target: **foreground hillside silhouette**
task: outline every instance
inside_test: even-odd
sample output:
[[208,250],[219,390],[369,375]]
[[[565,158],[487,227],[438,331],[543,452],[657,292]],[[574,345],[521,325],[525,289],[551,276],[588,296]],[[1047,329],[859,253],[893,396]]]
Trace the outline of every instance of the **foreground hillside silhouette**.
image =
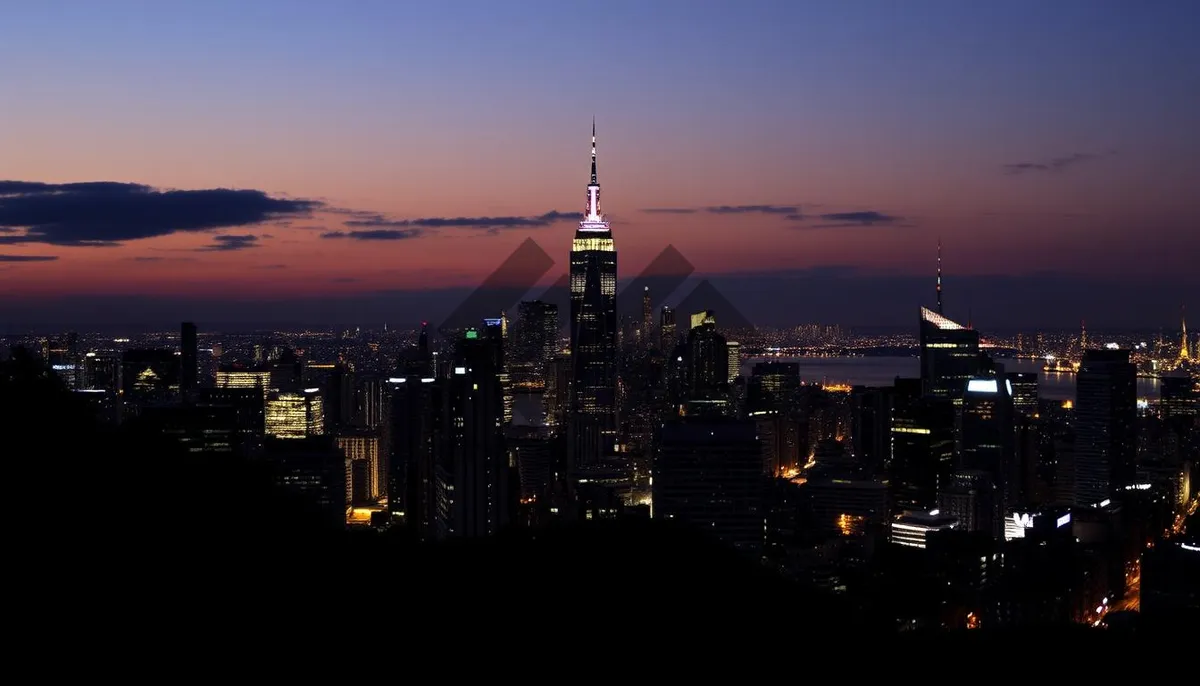
[[[79,401],[32,356],[17,350],[12,359],[0,362],[0,419],[10,478],[5,489],[20,516],[13,539],[19,547],[15,575],[24,590],[38,589],[46,600],[32,620],[49,623],[55,611],[91,609],[90,617],[153,618],[154,626],[196,629],[207,618],[284,630],[305,626],[319,617],[336,618],[340,626],[383,626],[394,620],[413,628],[504,621],[496,640],[521,640],[521,630],[548,632],[547,640],[572,640],[586,634],[607,635],[620,626],[736,641],[775,643],[776,625],[813,640],[890,634],[892,627],[871,612],[871,601],[809,592],[689,531],[655,521],[588,522],[543,532],[511,531],[493,539],[420,545],[399,532],[333,530],[315,508],[275,487],[266,467],[233,458],[216,461],[187,454],[170,441],[133,430],[102,430]],[[1092,641],[1101,640],[1100,632],[1050,631]],[[923,642],[947,637],[912,636]]]

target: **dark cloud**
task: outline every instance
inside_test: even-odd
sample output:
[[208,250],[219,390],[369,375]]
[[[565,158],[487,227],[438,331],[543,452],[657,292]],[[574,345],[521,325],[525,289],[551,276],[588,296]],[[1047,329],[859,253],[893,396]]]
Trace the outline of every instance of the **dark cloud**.
[[331,282],[336,283],[354,283],[358,281],[358,279],[354,277],[338,277],[331,279]]
[[355,218],[344,221],[344,226],[351,228],[377,228],[400,229],[413,227],[422,229],[465,228],[480,229],[492,231],[513,228],[538,228],[564,221],[577,221],[582,219],[582,213],[566,213],[553,210],[536,216],[463,217],[435,217],[411,219],[394,219],[381,215],[350,212]]
[[284,269],[288,266],[284,264],[268,264],[266,265],[259,265],[251,267],[254,269],[260,269],[271,270]]
[[752,213],[777,215],[780,214],[786,215],[797,214],[801,211],[798,206],[754,205],[742,205],[734,206],[723,205],[705,208],[707,212],[717,214],[748,214]]
[[213,237],[213,244],[196,249],[199,251],[234,251],[258,247],[259,237],[252,235],[219,235]]
[[18,263],[23,262],[45,262],[58,260],[59,256],[37,255],[22,255],[0,254],[0,262]]
[[644,213],[657,214],[695,214],[698,210],[691,208],[646,208],[646,209],[639,210]]
[[1034,172],[1060,172],[1083,163],[1091,161],[1114,154],[1116,152],[1110,151],[1102,154],[1090,153],[1076,153],[1039,161],[1027,161],[1002,165],[1002,170],[1009,175],[1019,175]]
[[913,225],[904,223],[904,218],[873,211],[856,211],[850,212],[829,213],[818,215],[817,218],[827,223],[796,227],[804,229],[818,229],[852,227],[895,226],[893,227],[909,227]]
[[128,241],[156,237],[178,232],[192,232],[259,224],[291,216],[306,216],[323,205],[317,201],[276,198],[258,190],[211,189],[203,190],[161,190],[140,184],[109,182],[54,184],[24,181],[0,181],[0,233],[0,244],[35,243],[75,246],[109,247]]
[[700,208],[684,208],[676,207],[640,209],[641,212],[651,214],[694,214],[700,212],[725,215],[730,214],[758,214],[800,216],[801,212],[799,206],[791,205],[719,205]]
[[422,229],[412,228],[405,229],[383,229],[344,231],[334,231],[321,234],[321,238],[328,239],[341,239],[345,238],[370,241],[385,241],[411,239],[419,237],[425,233]]
[[197,260],[191,257],[161,256],[137,256],[130,258],[126,258],[133,261],[147,263],[170,261],[173,262],[193,262]]

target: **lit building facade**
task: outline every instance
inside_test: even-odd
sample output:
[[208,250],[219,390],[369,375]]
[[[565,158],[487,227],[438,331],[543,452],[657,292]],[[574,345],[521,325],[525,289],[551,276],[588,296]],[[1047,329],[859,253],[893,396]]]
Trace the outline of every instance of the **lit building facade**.
[[934,311],[921,307],[920,342],[921,377],[925,394],[935,398],[954,399],[961,397],[968,380],[979,374],[980,365],[978,332],[951,320]]
[[348,460],[362,467],[351,470],[352,480],[350,489],[354,503],[377,500],[385,495],[386,485],[386,472],[382,463],[380,451],[380,437],[369,432],[356,432],[337,436],[336,443]]
[[320,389],[310,388],[298,393],[276,393],[267,399],[265,417],[266,434],[278,438],[297,439],[324,434],[324,418],[323,405]]
[[617,431],[616,406],[618,327],[616,305],[617,255],[609,223],[602,216],[596,162],[595,127],[593,123],[591,175],[587,190],[586,213],[575,235],[570,256],[570,316],[571,384],[569,456],[572,470],[593,465],[614,451]]
[[958,528],[958,522],[955,517],[943,514],[936,508],[927,512],[906,512],[900,515],[891,525],[890,541],[895,544],[907,547],[923,549],[927,547],[929,533],[935,532],[953,530]]

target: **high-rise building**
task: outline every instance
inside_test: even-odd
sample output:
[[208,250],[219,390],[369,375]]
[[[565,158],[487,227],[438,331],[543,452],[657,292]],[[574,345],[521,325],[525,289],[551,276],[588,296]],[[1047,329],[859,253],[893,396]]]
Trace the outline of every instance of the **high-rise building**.
[[851,392],[851,442],[854,461],[864,473],[872,476],[881,475],[890,459],[891,453],[892,400],[893,392],[891,387],[875,387],[855,386]]
[[173,350],[153,349],[129,349],[122,352],[122,363],[121,388],[126,406],[144,403],[161,403],[173,397],[178,389],[179,377],[179,358]]
[[763,503],[764,482],[761,448],[755,423],[751,421],[706,418],[697,420],[685,419],[669,422],[662,427],[660,446],[654,469],[653,490],[653,517],[682,521],[748,552],[761,551],[764,540],[765,518]]
[[660,317],[660,349],[664,355],[669,355],[673,352],[677,342],[677,337],[675,311],[671,308],[665,305],[661,308]]
[[281,487],[305,498],[320,508],[330,526],[338,528],[344,526],[347,514],[346,485],[347,460],[329,436],[311,436],[292,440],[267,437],[264,449],[265,460],[274,467],[276,483]]
[[1004,533],[1003,509],[1000,505],[992,475],[988,471],[969,469],[959,469],[950,476],[949,483],[938,493],[937,504],[941,513],[956,518],[962,530],[974,532],[984,532],[997,539]]
[[366,504],[374,502],[383,497],[386,487],[386,476],[380,451],[380,437],[372,431],[359,429],[345,432],[336,437],[336,445],[356,468],[360,463],[362,468],[352,469],[352,478],[351,489],[353,504]]
[[197,386],[198,363],[197,354],[197,328],[195,324],[190,322],[183,322],[181,326],[180,347],[180,357],[181,373],[180,384],[181,392],[186,395],[194,391]]
[[434,468],[435,532],[438,538],[479,537],[494,534],[509,523],[515,503],[518,483],[512,475],[505,443],[505,428],[503,414],[503,390],[500,378],[503,357],[502,336],[497,325],[489,325],[484,332],[469,328],[458,343],[451,371],[444,383],[443,404]]
[[644,350],[653,347],[652,339],[653,329],[653,317],[651,296],[649,286],[646,286],[643,291],[642,304],[642,318],[640,328],[640,347]]
[[1026,372],[1024,373],[1007,373],[1007,378],[1012,389],[1012,397],[1014,408],[1017,413],[1026,417],[1032,417],[1038,413],[1039,391],[1038,376],[1037,372]]
[[751,413],[789,407],[793,403],[800,387],[801,380],[798,363],[778,362],[760,362],[755,364],[747,383],[747,408]]
[[271,376],[269,371],[263,370],[251,370],[239,368],[227,368],[217,370],[215,384],[216,388],[254,388],[259,390],[265,400],[271,388]]
[[728,360],[727,366],[728,372],[728,382],[733,383],[740,375],[741,360],[740,351],[740,343],[735,341],[726,341],[727,354]]
[[388,510],[395,517],[401,517],[418,538],[427,539],[434,538],[436,508],[434,471],[441,425],[445,418],[442,411],[443,385],[440,380],[417,371],[408,375],[389,379],[388,386],[391,391],[390,453],[388,460]]
[[1093,505],[1107,499],[1119,488],[1134,481],[1136,476],[1137,428],[1136,367],[1129,361],[1129,350],[1088,350],[1084,353],[1076,379],[1075,426],[1075,485],[1074,504],[1079,505]]
[[265,426],[266,434],[277,438],[297,439],[324,434],[325,424],[323,401],[319,388],[309,388],[299,392],[275,392],[270,395],[266,403],[265,414]]
[[602,217],[600,202],[600,186],[597,175],[595,126],[593,121],[591,175],[587,190],[586,213],[575,235],[570,256],[570,288],[571,292],[570,341],[572,372],[570,415],[569,463],[572,470],[593,465],[614,451],[617,430],[616,407],[618,328],[616,300],[617,257],[609,222]]
[[520,302],[519,306],[515,345],[510,354],[506,351],[513,387],[517,391],[537,392],[545,390],[551,365],[558,351],[559,332],[558,305],[537,300]]
[[949,401],[926,397],[921,394],[921,381],[914,379],[896,379],[891,428],[891,459],[888,465],[889,487],[892,499],[892,510],[926,511],[936,507],[936,497],[940,486],[946,484],[953,469],[955,444],[953,407]]
[[998,492],[998,500],[1002,507],[1009,508],[1017,504],[1021,481],[1015,454],[1016,435],[1012,391],[1012,385],[1001,375],[973,378],[968,381],[962,403],[958,409],[959,464],[962,469],[980,471],[990,475],[992,483]]
[[227,406],[233,408],[236,418],[237,434],[236,439],[237,449],[244,455],[256,455],[261,449],[265,431],[265,408],[264,397],[258,388],[240,388],[219,387],[215,388],[201,388],[198,392],[198,405]]
[[921,376],[924,393],[935,398],[954,399],[960,398],[965,389],[967,381],[980,372],[979,332],[951,320],[923,306],[920,311],[920,342]]
[[729,381],[729,353],[726,339],[717,331],[715,323],[709,322],[693,328],[689,332],[685,348],[684,371],[686,375],[687,395],[689,400],[711,400],[723,395],[727,389]]

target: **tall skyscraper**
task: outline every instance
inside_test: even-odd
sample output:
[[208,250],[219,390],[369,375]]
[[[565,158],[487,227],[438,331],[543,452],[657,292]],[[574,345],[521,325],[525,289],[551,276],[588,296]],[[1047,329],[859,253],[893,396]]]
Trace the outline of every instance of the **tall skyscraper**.
[[587,187],[586,213],[575,235],[570,256],[570,280],[571,298],[570,341],[572,366],[570,416],[570,468],[574,469],[594,464],[613,451],[616,439],[617,324],[616,297],[617,256],[609,223],[602,217],[600,203],[600,187],[597,174],[595,125],[593,121],[590,182]]
[[954,399],[961,397],[966,387],[967,381],[978,374],[980,366],[978,332],[951,320],[934,311],[921,307],[920,342],[921,376],[924,394],[935,398]]
[[748,552],[761,551],[764,537],[765,519],[762,499],[764,485],[762,451],[755,421],[705,418],[678,420],[664,424],[654,473],[653,488],[654,517],[684,522]]
[[197,353],[197,328],[195,324],[190,322],[183,322],[181,326],[180,346],[181,356],[180,362],[181,368],[180,388],[185,397],[197,387],[198,364]]
[[523,301],[519,304],[515,345],[510,353],[506,350],[513,387],[520,391],[543,391],[546,387],[549,370],[558,351],[559,329],[557,305],[538,300]]
[[644,350],[651,348],[653,345],[651,338],[653,331],[653,320],[651,294],[648,286],[646,286],[643,293],[642,304],[642,321],[640,327],[640,347]]
[[1094,505],[1109,497],[1118,488],[1133,481],[1135,477],[1137,445],[1136,368],[1129,360],[1129,350],[1086,350],[1076,380],[1075,429],[1075,485],[1074,504],[1079,505]]
[[664,305],[661,310],[660,315],[660,349],[664,355],[669,355],[673,352],[677,342],[675,311],[671,308]]
[[434,468],[436,512],[434,529],[438,538],[476,537],[494,534],[509,523],[514,505],[517,481],[512,478],[505,443],[503,390],[500,378],[503,358],[502,337],[499,325],[489,324],[483,332],[469,328],[458,343],[451,373],[444,382],[443,415]]
[[[1015,506],[1020,492],[1020,474],[1015,456],[1015,415],[1011,383],[1002,375],[976,378],[969,381],[958,414],[959,463],[961,468],[986,473],[997,492],[997,505],[1007,509]],[[995,536],[999,530],[990,532]]]

